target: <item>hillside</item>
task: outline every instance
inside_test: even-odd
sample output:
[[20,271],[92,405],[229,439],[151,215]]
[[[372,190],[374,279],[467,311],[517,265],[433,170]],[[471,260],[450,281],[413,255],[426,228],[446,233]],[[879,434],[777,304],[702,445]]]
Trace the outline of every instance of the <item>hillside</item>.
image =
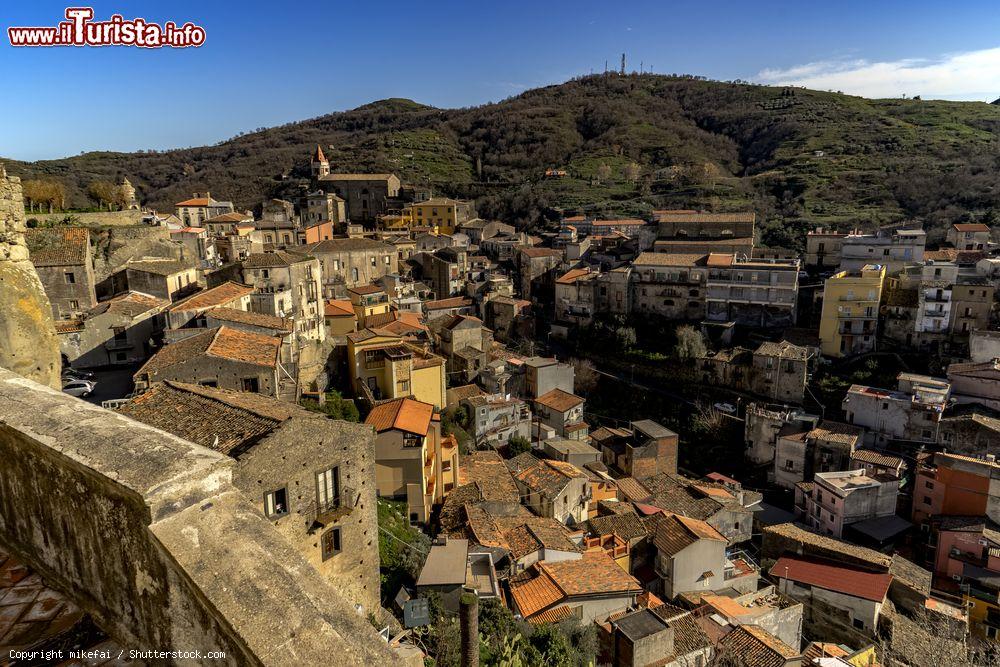
[[[164,211],[193,192],[206,190],[248,208],[271,196],[294,196],[307,184],[309,152],[320,142],[334,169],[394,171],[406,182],[433,187],[436,193],[475,198],[480,214],[535,226],[555,217],[554,208],[608,215],[640,215],[656,207],[702,208],[721,211],[753,207],[762,221],[763,241],[773,245],[798,245],[805,229],[818,224],[850,227],[921,218],[935,237],[954,220],[993,219],[1000,208],[1000,107],[982,103],[906,100],[872,100],[825,92],[727,83],[657,75],[591,76],[531,91],[502,102],[468,109],[440,110],[397,98],[233,138],[214,146],[152,153],[89,153],[64,159],[32,163],[6,162],[12,175],[56,177],[67,186],[70,206],[85,207],[88,182],[127,173],[145,203]],[[567,178],[543,179],[544,170],[549,167],[566,169]]]

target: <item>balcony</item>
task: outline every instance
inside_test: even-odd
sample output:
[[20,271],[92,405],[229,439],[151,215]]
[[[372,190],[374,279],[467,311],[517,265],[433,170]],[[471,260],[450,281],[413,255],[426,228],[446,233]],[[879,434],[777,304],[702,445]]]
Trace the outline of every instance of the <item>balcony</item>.
[[350,515],[360,495],[353,489],[348,487],[342,487],[338,495],[324,502],[317,501],[316,506],[311,516],[311,525],[324,527],[333,524]]
[[111,339],[113,340],[106,341],[104,345],[105,349],[109,351],[122,351],[131,349],[135,347],[133,343],[126,339]]

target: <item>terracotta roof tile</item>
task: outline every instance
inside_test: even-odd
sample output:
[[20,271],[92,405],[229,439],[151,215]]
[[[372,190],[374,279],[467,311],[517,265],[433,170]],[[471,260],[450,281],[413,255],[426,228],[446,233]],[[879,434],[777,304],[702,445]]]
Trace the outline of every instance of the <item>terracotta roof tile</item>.
[[547,573],[536,569],[534,578],[516,583],[512,580],[510,584],[510,589],[518,610],[524,618],[528,618],[560,601],[566,598],[564,593]]
[[468,307],[472,305],[472,300],[464,297],[453,297],[450,298],[424,302],[424,306],[425,310],[439,310],[444,309]]
[[339,317],[344,316],[356,318],[356,313],[354,312],[352,303],[348,300],[339,300],[331,299],[325,301],[324,308],[324,314],[328,317]]
[[200,310],[229,305],[236,300],[253,293],[253,288],[249,286],[230,281],[228,281],[215,287],[198,292],[187,298],[174,304],[169,310],[173,312],[179,312],[191,310]]
[[565,412],[583,403],[585,399],[560,389],[554,389],[549,392],[535,399],[535,403],[542,405],[558,412]]
[[581,278],[592,275],[592,273],[589,268],[580,268],[578,269],[572,269],[556,279],[555,283],[559,284],[570,285],[576,283]]
[[25,234],[25,239],[29,250],[31,262],[36,266],[72,266],[85,264],[89,251],[89,229],[76,227],[36,229],[28,229]]
[[563,620],[574,617],[574,613],[568,605],[561,605],[535,615],[528,621],[535,625],[551,623],[556,623]]
[[408,398],[402,398],[375,405],[364,422],[370,425],[379,433],[392,429],[400,430],[422,436],[426,436],[429,432],[434,406],[430,404]]
[[138,292],[130,292],[114,297],[109,300],[100,303],[88,312],[88,317],[106,313],[119,314],[134,318],[150,311],[164,308],[168,305],[169,301]]
[[206,315],[217,320],[260,327],[277,331],[288,332],[293,332],[293,321],[289,318],[283,318],[270,315],[240,310],[233,308],[216,308],[207,311]]
[[600,547],[584,552],[582,559],[558,561],[541,561],[535,566],[546,573],[559,588],[568,596],[617,593],[640,593],[643,589],[639,581],[624,570]]
[[836,592],[877,602],[883,601],[893,578],[891,574],[870,572],[820,559],[785,555],[778,559],[769,572],[771,576],[786,579]]
[[670,556],[675,555],[688,546],[702,539],[726,542],[725,538],[715,529],[706,522],[674,514],[665,514],[663,519],[659,520],[653,538],[654,543],[661,552]]
[[633,266],[651,266],[682,267],[705,266],[708,254],[702,253],[680,253],[658,252],[642,252],[633,262]]
[[741,625],[722,638],[720,651],[735,660],[743,667],[783,667],[790,659],[798,656],[797,651],[756,625]]
[[755,212],[721,213],[709,213],[693,211],[683,211],[661,210],[662,211],[652,211],[654,219],[658,222],[687,222],[692,221],[713,223],[755,222]]

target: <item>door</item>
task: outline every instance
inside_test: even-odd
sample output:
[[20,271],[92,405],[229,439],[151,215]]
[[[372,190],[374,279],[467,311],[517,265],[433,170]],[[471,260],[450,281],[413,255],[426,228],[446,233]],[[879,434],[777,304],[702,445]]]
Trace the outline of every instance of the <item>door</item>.
[[316,489],[317,507],[321,510],[328,508],[336,507],[339,496],[339,481],[338,469],[335,467],[316,473]]

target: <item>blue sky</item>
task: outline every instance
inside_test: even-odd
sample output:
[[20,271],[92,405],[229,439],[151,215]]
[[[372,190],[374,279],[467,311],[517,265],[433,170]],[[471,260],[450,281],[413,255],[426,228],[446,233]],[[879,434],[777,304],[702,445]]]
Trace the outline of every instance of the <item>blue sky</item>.
[[628,52],[629,70],[643,67],[661,73],[694,73],[712,78],[798,84],[876,97],[920,94],[924,97],[983,100],[1000,97],[1000,8],[992,2],[964,2],[952,7],[940,2],[842,1],[823,3],[765,2],[625,2],[417,1],[239,2],[94,2],[98,21],[115,13],[159,23],[191,21],[207,29],[206,45],[196,49],[80,48],[11,48],[5,35],[7,26],[56,25],[67,3],[5,0],[0,8],[0,91],[0,155],[25,160],[55,158],[91,150],[131,150],[208,145],[243,131],[312,117],[389,97],[406,97],[439,107],[469,106],[502,99],[525,90],[616,65],[622,51]]

